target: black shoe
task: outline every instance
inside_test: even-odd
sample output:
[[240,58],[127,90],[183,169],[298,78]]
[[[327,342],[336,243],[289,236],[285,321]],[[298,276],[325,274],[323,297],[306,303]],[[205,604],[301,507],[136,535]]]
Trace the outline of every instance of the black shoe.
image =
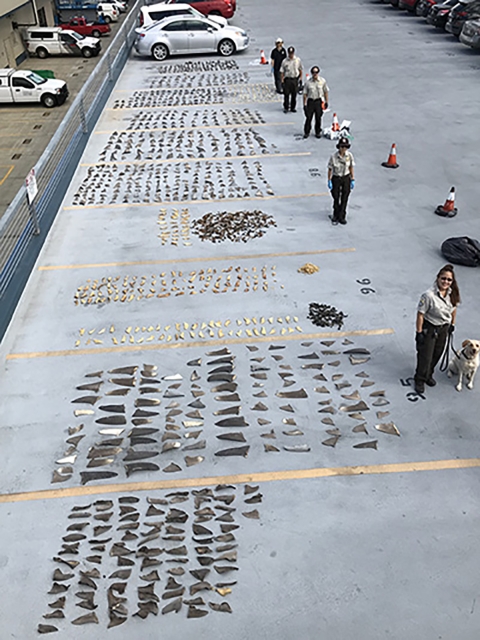
[[347,224],[347,220],[343,219],[345,220],[340,220],[339,222],[341,223],[339,224],[345,225]]
[[414,385],[414,388],[416,393],[421,395],[425,393],[425,385],[423,382],[417,381],[416,381]]
[[292,112],[296,113],[297,111],[297,110],[292,108],[291,111]]
[[318,140],[319,139],[321,138],[321,134],[315,134],[315,136]]
[[284,113],[288,113],[288,109],[285,109],[284,107],[283,111]]
[[334,216],[329,216],[331,220],[333,226],[334,225],[338,225],[338,220],[333,217]]
[[437,382],[436,381],[433,377],[429,377],[431,378],[427,379],[425,384],[430,387],[432,387],[436,386]]
[[305,139],[307,139],[309,136],[309,134],[304,134],[303,137]]

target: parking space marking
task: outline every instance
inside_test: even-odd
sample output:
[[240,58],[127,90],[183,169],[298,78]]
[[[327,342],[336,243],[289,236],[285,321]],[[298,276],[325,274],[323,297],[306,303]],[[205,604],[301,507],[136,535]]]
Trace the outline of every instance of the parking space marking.
[[176,164],[196,162],[213,162],[251,159],[284,158],[310,156],[312,152],[296,152],[292,153],[274,153],[247,155],[217,156],[211,157],[191,157],[153,160],[141,160],[111,161],[92,163],[82,163],[78,166],[87,167],[92,167],[116,165],[131,165],[140,166],[152,164]]
[[169,264],[178,264],[198,262],[207,262],[258,259],[263,259],[281,257],[293,257],[298,256],[321,255],[325,254],[354,252],[356,248],[350,247],[344,248],[328,249],[311,251],[291,252],[264,253],[240,255],[214,256],[209,257],[159,260],[133,261],[126,261],[103,263],[39,266],[38,271],[70,270],[77,269],[128,266],[156,265]]
[[35,352],[13,353],[6,355],[6,360],[17,360],[71,356],[79,356],[97,354],[164,350],[168,349],[199,348],[250,343],[308,340],[357,336],[394,335],[394,328],[381,328],[383,329],[321,332],[317,333],[300,333],[281,336],[275,335],[269,336],[217,339],[186,342],[155,344],[127,345],[111,347],[97,347],[90,349],[75,349]]
[[9,176],[10,174],[13,170],[15,166],[16,165],[0,165],[0,167],[2,167],[6,168],[6,172],[3,177],[3,178],[0,179],[0,186],[2,186]]
[[249,128],[254,127],[281,126],[293,126],[297,124],[293,122],[274,122],[272,123],[244,123],[229,125],[212,125],[185,127],[181,127],[134,129],[120,129],[120,128],[109,130],[104,130],[94,131],[95,135],[127,132],[128,133],[153,132],[185,131],[192,130],[220,129],[239,128],[244,127]]
[[290,470],[273,472],[255,472],[243,474],[180,479],[111,484],[85,487],[75,487],[6,494],[0,494],[0,503],[12,503],[41,500],[46,500],[87,496],[102,495],[110,493],[148,491],[215,486],[219,484],[237,484],[302,480],[335,477],[393,474],[404,473],[414,473],[430,471],[460,470],[480,467],[480,458],[471,459],[453,459],[398,463]]
[[135,207],[146,207],[155,206],[159,207],[172,206],[176,207],[181,206],[201,204],[213,204],[218,203],[220,204],[232,202],[263,201],[286,199],[296,199],[316,197],[322,197],[331,196],[331,192],[319,192],[321,193],[297,194],[278,195],[268,196],[258,196],[235,198],[187,200],[167,201],[152,202],[146,203],[142,202],[136,203],[119,203],[107,205],[103,204],[93,205],[71,205],[63,208],[64,211],[80,210],[91,209],[89,210],[102,209],[122,208]]

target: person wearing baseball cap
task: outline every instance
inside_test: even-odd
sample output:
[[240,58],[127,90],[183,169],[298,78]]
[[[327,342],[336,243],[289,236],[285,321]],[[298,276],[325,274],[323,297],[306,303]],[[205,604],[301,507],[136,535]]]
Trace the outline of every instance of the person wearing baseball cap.
[[283,41],[281,37],[278,37],[275,42],[275,48],[272,50],[270,58],[271,58],[271,65],[274,81],[276,92],[280,94],[283,93],[280,70],[283,61],[287,55],[286,51],[283,45]]
[[355,187],[354,170],[355,163],[352,153],[348,150],[350,147],[350,143],[347,137],[341,137],[337,144],[337,151],[330,158],[328,165],[328,187],[331,193],[333,200],[333,215],[331,216],[332,224],[336,225],[339,223],[343,225],[347,224],[346,215],[346,210],[350,191]]

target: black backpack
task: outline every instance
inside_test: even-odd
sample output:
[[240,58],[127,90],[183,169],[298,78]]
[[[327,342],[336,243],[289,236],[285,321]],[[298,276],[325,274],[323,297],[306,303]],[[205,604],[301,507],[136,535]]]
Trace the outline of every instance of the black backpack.
[[474,239],[467,237],[458,237],[456,238],[449,238],[444,241],[441,247],[441,251],[444,257],[451,263],[467,266],[475,267],[480,265],[480,242]]

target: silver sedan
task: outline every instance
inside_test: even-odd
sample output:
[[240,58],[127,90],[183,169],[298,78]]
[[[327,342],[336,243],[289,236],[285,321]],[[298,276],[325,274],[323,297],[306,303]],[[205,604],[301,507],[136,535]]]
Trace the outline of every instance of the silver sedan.
[[140,55],[151,56],[156,60],[161,61],[172,55],[206,53],[217,52],[223,56],[229,56],[248,47],[249,38],[246,32],[240,28],[228,25],[222,26],[205,18],[189,18],[185,16],[165,18],[145,28],[136,28],[135,50]]

